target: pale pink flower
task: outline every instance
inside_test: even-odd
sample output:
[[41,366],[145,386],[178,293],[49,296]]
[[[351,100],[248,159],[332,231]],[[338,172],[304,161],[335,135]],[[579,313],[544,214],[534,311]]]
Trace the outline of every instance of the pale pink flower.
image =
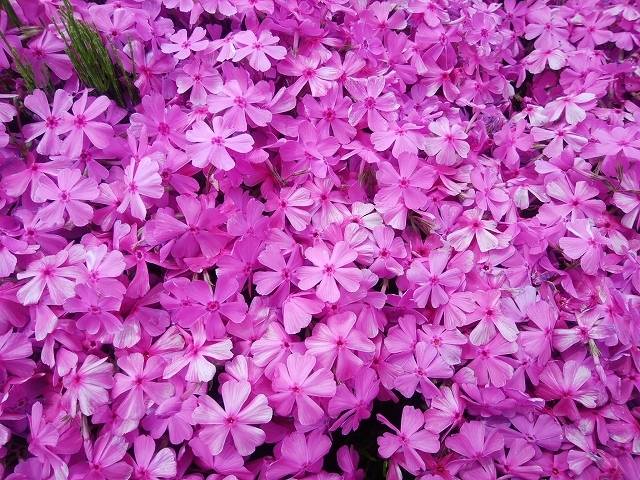
[[430,303],[432,307],[437,308],[448,302],[448,294],[459,287],[464,278],[464,274],[457,268],[452,268],[446,269],[450,256],[450,252],[446,250],[441,249],[432,251],[429,255],[427,262],[424,262],[419,259],[412,262],[411,266],[407,272],[407,278],[417,286],[413,293],[413,298],[419,307],[423,307]]
[[308,290],[317,285],[316,292],[318,298],[327,302],[337,302],[340,297],[340,291],[337,285],[342,286],[347,292],[355,292],[359,287],[362,276],[362,272],[357,268],[344,266],[351,264],[357,257],[356,251],[350,248],[345,241],[341,241],[336,244],[331,252],[323,245],[308,248],[305,252],[305,257],[312,262],[315,266],[302,266],[298,268],[299,286],[302,290]]
[[199,52],[206,49],[210,42],[205,38],[207,33],[205,29],[198,26],[193,31],[189,36],[186,29],[182,29],[168,37],[171,43],[164,43],[161,47],[162,52],[169,54],[173,54],[176,59],[181,60],[188,58],[192,52]]
[[437,435],[423,428],[425,421],[423,413],[419,410],[410,406],[405,406],[402,412],[401,425],[400,429],[397,428],[381,415],[376,416],[378,420],[393,431],[395,433],[385,433],[380,437],[378,437],[378,452],[384,458],[389,458],[397,452],[402,453],[404,461],[410,471],[414,472],[425,468],[425,462],[418,452],[429,453],[436,453],[440,448],[440,446]]
[[319,398],[329,398],[335,396],[336,386],[332,373],[327,368],[319,368],[314,371],[316,359],[313,355],[293,353],[287,357],[286,362],[279,365],[272,383],[274,392],[270,398],[278,415],[289,415],[295,404],[296,408],[296,418],[303,425],[313,425],[323,416],[324,411],[312,397]]
[[109,389],[111,389],[113,382],[113,365],[107,362],[108,357],[98,358],[93,355],[88,355],[80,368],[75,367],[64,377],[63,382],[67,390],[63,396],[63,400],[68,406],[70,415],[75,416],[78,409],[85,415],[89,416],[93,414],[99,406],[106,404],[109,400]]
[[176,456],[174,451],[170,448],[163,448],[156,452],[156,446],[154,440],[145,435],[139,435],[133,443],[135,460],[133,466],[132,479],[157,480],[165,478],[175,478],[177,471]]
[[437,137],[427,137],[425,140],[425,151],[430,155],[435,157],[437,163],[445,165],[453,165],[457,163],[460,158],[467,158],[470,148],[468,143],[464,141],[468,136],[459,124],[451,124],[447,117],[442,117],[437,120],[429,124],[429,130]]
[[155,160],[149,157],[144,157],[138,161],[133,161],[125,168],[124,175],[124,186],[125,192],[117,211],[123,213],[129,208],[133,217],[143,220],[146,218],[147,210],[143,197],[158,199],[163,195],[164,191],[161,178],[158,171],[159,167]]
[[71,157],[77,157],[82,153],[84,142],[84,138],[87,137],[91,144],[100,149],[106,148],[113,137],[113,128],[107,123],[94,120],[99,116],[105,112],[111,103],[108,97],[104,96],[92,99],[88,106],[88,90],[84,90],[79,99],[74,102],[71,108],[72,114],[64,113],[63,118],[63,123],[58,132],[60,134],[69,132],[62,145],[61,151]]
[[234,445],[239,454],[244,456],[253,453],[256,447],[265,441],[265,432],[252,425],[269,423],[272,416],[272,409],[268,406],[267,399],[263,394],[256,395],[247,403],[252,389],[248,382],[239,382],[232,380],[222,384],[221,391],[224,404],[224,409],[208,395],[200,397],[198,406],[193,413],[193,420],[200,424],[207,425],[199,432],[199,437],[208,444],[212,454],[217,456],[222,450],[230,433]]
[[604,255],[604,247],[608,245],[607,239],[601,235],[598,229],[592,225],[591,220],[587,219],[577,219],[570,223],[566,229],[576,237],[564,237],[559,240],[559,244],[563,251],[564,255],[573,260],[580,259],[580,265],[585,273],[591,275],[595,275],[600,268]]
[[242,133],[238,135],[232,135],[238,131],[230,127],[226,117],[216,116],[212,121],[211,127],[202,121],[197,121],[186,134],[186,139],[193,143],[189,148],[193,165],[201,168],[211,164],[223,170],[230,170],[236,165],[228,150],[240,153],[251,152],[254,142],[253,138],[248,133]]
[[330,316],[325,323],[320,323],[314,328],[312,336],[308,337],[305,341],[307,352],[317,357],[321,366],[331,369],[336,363],[336,379],[342,381],[354,377],[363,366],[364,362],[356,352],[371,353],[375,352],[375,346],[365,335],[355,327],[357,317],[352,311]]
[[273,35],[267,30],[261,30],[257,38],[253,31],[249,30],[245,30],[235,34],[233,38],[238,47],[232,61],[236,62],[248,56],[250,66],[256,70],[261,72],[265,72],[271,68],[271,64],[269,57],[275,60],[281,60],[286,57],[287,52],[286,48],[278,45],[279,37]]
[[42,175],[37,187],[37,193],[40,199],[53,201],[39,211],[38,215],[51,224],[57,224],[62,222],[66,211],[71,222],[77,226],[86,226],[93,217],[93,208],[85,202],[95,200],[100,193],[96,182],[93,178],[83,178],[80,170],[74,169],[65,169],[60,171],[57,177],[57,185],[47,176]]

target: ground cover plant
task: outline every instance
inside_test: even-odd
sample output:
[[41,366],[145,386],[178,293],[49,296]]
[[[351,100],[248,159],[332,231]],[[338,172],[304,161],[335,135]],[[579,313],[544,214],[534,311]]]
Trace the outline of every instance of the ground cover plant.
[[640,478],[640,73],[640,8],[633,0],[538,0],[493,2],[474,0],[0,0],[0,477],[10,480],[188,480],[308,479],[535,480],[636,480]]

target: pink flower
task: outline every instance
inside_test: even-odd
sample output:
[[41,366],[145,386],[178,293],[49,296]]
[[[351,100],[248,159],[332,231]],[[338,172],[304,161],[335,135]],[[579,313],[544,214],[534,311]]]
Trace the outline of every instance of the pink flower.
[[320,68],[320,60],[317,56],[309,57],[300,55],[292,56],[290,55],[285,58],[283,62],[279,63],[277,68],[280,73],[298,78],[289,88],[291,93],[295,96],[308,83],[313,97],[321,97],[326,94],[331,87],[334,80],[338,78],[339,74],[338,70],[334,67],[325,66]]
[[583,121],[586,117],[585,107],[593,106],[595,95],[587,92],[575,95],[564,96],[547,104],[545,108],[545,113],[549,121],[554,121],[560,118],[563,112],[565,121],[570,125],[574,125]]
[[43,415],[43,408],[41,402],[36,402],[31,409],[31,415],[29,415],[29,422],[30,436],[28,444],[29,452],[33,454],[42,462],[43,472],[44,475],[49,475],[52,468],[55,478],[68,478],[69,472],[68,466],[56,452],[58,444],[60,440],[60,436],[57,428],[46,420]]
[[316,364],[316,358],[308,354],[302,355],[298,353],[293,353],[287,357],[286,362],[279,365],[272,383],[274,393],[270,398],[278,415],[288,415],[296,405],[296,418],[303,425],[313,425],[322,418],[324,411],[312,397],[329,398],[335,396],[336,386],[332,373],[324,367],[313,371]]
[[51,202],[39,212],[40,216],[53,224],[62,223],[66,211],[71,222],[77,226],[85,226],[93,217],[93,208],[82,201],[94,201],[99,195],[98,186],[93,178],[83,178],[81,172],[76,169],[64,169],[59,172],[57,179],[57,185],[46,176],[42,176],[37,187],[37,195],[43,200],[51,200]]
[[372,232],[376,243],[373,251],[374,261],[370,266],[370,270],[381,278],[392,278],[402,274],[404,270],[403,266],[397,260],[403,260],[407,255],[404,243],[401,238],[395,237],[392,229],[381,225],[373,228]]
[[229,123],[226,116],[224,117],[214,117],[211,128],[204,121],[199,121],[195,123],[191,130],[187,131],[186,138],[194,144],[190,147],[193,165],[200,167],[204,167],[209,164],[213,164],[214,166],[223,170],[230,170],[234,167],[235,162],[228,152],[228,150],[241,153],[247,153],[251,151],[254,141],[252,137],[248,134],[244,133],[232,136],[237,130],[229,127]]
[[503,451],[504,445],[504,438],[497,429],[487,428],[484,422],[476,421],[464,423],[460,429],[460,433],[453,435],[446,439],[445,443],[448,448],[465,457],[465,463],[472,464],[476,462],[485,463],[499,453]]
[[309,191],[304,188],[298,188],[292,187],[280,189],[279,196],[269,195],[267,202],[267,209],[274,211],[272,219],[284,226],[284,220],[287,219],[293,228],[297,231],[303,231],[309,224],[311,217],[309,211],[304,208],[313,205],[313,201],[310,197]]
[[262,295],[268,295],[273,292],[276,288],[284,290],[288,294],[292,278],[296,276],[298,267],[302,265],[302,260],[299,249],[295,248],[286,261],[281,251],[275,248],[267,248],[259,255],[258,259],[262,264],[271,269],[271,271],[264,271],[256,272],[253,277],[256,284],[256,291]]
[[342,381],[354,377],[363,366],[365,362],[354,352],[374,353],[375,345],[360,331],[355,326],[357,316],[349,311],[341,314],[333,315],[326,320],[326,324],[320,323],[314,328],[312,336],[308,337],[305,341],[307,352],[316,357],[322,366],[331,369],[336,362],[336,379]]
[[234,34],[234,40],[239,46],[233,58],[234,63],[248,56],[249,56],[249,63],[251,67],[260,72],[265,72],[271,68],[269,57],[278,60],[284,59],[287,53],[286,48],[275,44],[279,41],[278,37],[274,36],[267,30],[260,31],[258,38],[250,29]]
[[113,136],[113,128],[107,123],[96,121],[95,119],[107,110],[111,102],[108,97],[103,96],[93,99],[87,107],[88,95],[88,90],[84,90],[79,99],[74,102],[71,109],[72,113],[63,115],[63,121],[62,125],[58,131],[60,134],[69,132],[62,145],[61,150],[67,155],[71,157],[78,157],[82,151],[84,143],[84,138],[87,137],[91,144],[100,149],[106,148]]
[[200,105],[206,103],[207,97],[207,93],[216,93],[222,86],[222,79],[216,70],[214,70],[210,64],[196,59],[183,66],[182,70],[183,74],[179,75],[176,79],[177,92],[181,94],[191,90],[189,99],[192,103]]
[[175,478],[177,471],[177,467],[175,454],[171,448],[164,448],[155,453],[156,448],[155,443],[149,436],[141,435],[134,440],[134,449],[135,461],[133,467],[132,477],[135,479],[156,480],[164,478]]
[[433,170],[426,166],[418,167],[418,156],[410,154],[402,154],[398,160],[399,173],[393,168],[389,162],[380,162],[377,178],[381,186],[375,198],[376,203],[386,206],[395,205],[401,200],[408,209],[419,210],[423,208],[427,202],[427,196],[425,192],[431,189],[436,179]]
[[332,431],[342,427],[342,434],[347,434],[357,429],[361,421],[370,417],[373,402],[377,396],[379,391],[379,381],[374,370],[364,368],[353,380],[353,391],[343,383],[338,385],[335,395],[330,399],[328,407],[328,412],[333,418],[337,417],[331,428]]
[[122,321],[111,312],[119,312],[121,305],[121,300],[115,297],[99,295],[93,288],[85,284],[80,284],[75,287],[76,296],[65,301],[64,306],[67,311],[73,313],[84,313],[77,320],[76,324],[78,328],[94,335],[100,332],[107,335],[112,335],[118,333],[122,327]]
[[349,123],[354,126],[358,124],[362,118],[366,115],[368,127],[372,130],[382,130],[387,125],[388,121],[395,120],[396,116],[394,113],[399,108],[399,104],[396,99],[395,95],[391,92],[382,93],[385,86],[385,78],[381,76],[364,79],[355,79],[347,81],[345,85],[348,91],[355,100],[354,104],[349,108]]
[[480,252],[486,252],[495,249],[500,245],[500,241],[494,233],[499,233],[496,227],[497,225],[495,221],[487,220],[482,220],[483,212],[478,209],[464,211],[462,218],[462,228],[456,230],[449,234],[448,240],[456,251],[462,251],[468,248],[475,237]]
[[304,96],[303,103],[308,116],[317,120],[316,127],[322,137],[329,137],[331,132],[341,144],[346,144],[355,136],[356,130],[347,122],[349,109],[352,102],[348,97],[343,97],[342,92],[340,88],[335,87],[330,89],[326,95],[317,100],[309,95]]
[[539,395],[546,400],[560,400],[553,408],[554,415],[567,416],[573,419],[579,418],[576,402],[588,408],[596,408],[597,392],[591,388],[587,382],[592,378],[590,369],[574,360],[570,360],[562,364],[562,370],[557,362],[550,362],[540,376],[540,384],[538,388]]
[[503,312],[500,305],[501,297],[500,291],[496,290],[477,293],[476,301],[479,307],[469,317],[470,322],[480,321],[474,328],[469,337],[471,342],[475,345],[482,345],[488,343],[494,336],[497,329],[502,337],[507,341],[512,342],[516,340],[518,335],[518,329],[513,319]]
[[[446,303],[448,299],[448,293],[458,288],[464,279],[464,274],[457,268],[446,269],[450,256],[450,252],[446,250],[434,250],[429,254],[428,261],[415,260],[407,272],[407,278],[417,286],[413,293],[413,298],[420,307],[425,307],[429,302],[435,309]],[[427,263],[428,267],[424,264]]]
[[485,385],[489,384],[499,387],[504,387],[513,375],[514,371],[513,367],[507,362],[505,356],[514,353],[518,350],[517,344],[507,341],[500,335],[496,335],[493,339],[484,345],[477,347],[470,347],[468,357],[472,359],[468,366],[474,371],[480,385]]
[[88,355],[80,368],[75,367],[64,377],[63,382],[67,390],[62,399],[69,405],[69,412],[71,416],[75,416],[79,407],[80,411],[85,415],[92,415],[99,406],[106,404],[109,400],[109,394],[108,390],[112,388],[113,380],[112,372],[113,366],[109,363],[107,363],[108,357],[98,358],[93,355]]
[[205,334],[199,327],[193,330],[193,336],[187,339],[188,343],[187,348],[183,351],[175,355],[164,369],[163,378],[167,379],[173,377],[181,372],[184,372],[184,378],[190,382],[208,382],[214,378],[216,370],[216,366],[208,359],[217,360],[226,360],[232,357],[231,349],[233,344],[229,339],[207,344]]
[[58,136],[64,132],[63,125],[63,120],[65,116],[72,104],[72,97],[64,90],[60,89],[56,90],[51,108],[45,94],[42,90],[37,89],[30,95],[26,96],[24,102],[25,106],[38,115],[43,121],[25,125],[24,130],[27,141],[31,141],[42,135],[36,150],[40,154],[47,155],[60,153],[61,143]]
[[554,332],[554,328],[558,319],[558,313],[548,302],[539,301],[527,308],[527,316],[539,329],[529,329],[520,333],[520,341],[524,350],[537,360],[538,365],[545,365],[551,357],[552,339]]
[[26,335],[9,330],[0,336],[0,379],[4,385],[7,380],[9,375],[14,376],[20,379],[27,379],[33,374],[35,367],[35,363],[29,358],[33,352],[31,343]]
[[395,379],[395,388],[409,399],[415,393],[418,386],[424,398],[432,398],[441,394],[430,378],[449,378],[453,376],[453,369],[449,366],[432,346],[425,342],[418,342],[415,347],[415,353],[402,366],[404,372]]
[[114,399],[126,393],[117,411],[122,418],[138,420],[143,417],[146,412],[146,406],[151,402],[159,404],[171,396],[174,390],[172,384],[156,381],[162,376],[165,365],[164,360],[158,356],[153,356],[145,360],[141,353],[133,353],[118,360],[118,366],[125,374],[117,373],[114,378],[114,385],[112,391],[112,395]]
[[305,257],[312,262],[315,266],[301,266],[298,271],[299,287],[303,290],[308,290],[317,285],[316,292],[318,298],[324,301],[333,303],[339,301],[340,293],[337,283],[349,292],[355,292],[358,288],[363,275],[359,269],[345,266],[353,262],[358,254],[343,241],[335,244],[332,252],[325,246],[310,247],[305,252]]
[[603,247],[608,244],[607,239],[600,234],[597,228],[593,226],[590,220],[584,219],[579,219],[570,223],[566,228],[576,237],[564,237],[559,240],[559,244],[562,249],[565,256],[573,260],[580,259],[580,265],[585,273],[595,275],[599,270],[604,254]]
[[381,125],[375,130],[371,136],[371,141],[376,151],[386,151],[391,147],[392,156],[398,159],[404,153],[412,155],[416,155],[419,149],[423,149],[424,140],[423,135],[417,132],[422,127],[408,122],[400,124],[396,122],[389,122],[391,123]]
[[217,114],[225,111],[223,124],[234,132],[247,132],[247,119],[259,126],[266,126],[273,118],[270,110],[264,107],[271,98],[271,93],[268,85],[264,82],[259,82],[255,85],[241,76],[237,76],[225,83],[222,88],[208,99],[208,106],[211,113]]
[[142,196],[156,199],[161,197],[164,192],[164,188],[162,185],[162,180],[158,172],[158,166],[156,162],[149,157],[144,157],[137,162],[133,161],[125,168],[124,183],[125,192],[118,208],[118,212],[124,212],[129,208],[133,217],[143,220],[146,218],[147,209]]
[[173,54],[174,58],[181,60],[188,58],[192,52],[199,52],[206,49],[210,42],[206,38],[206,30],[198,26],[193,31],[189,37],[187,30],[182,29],[168,37],[171,43],[164,43],[161,47],[162,52],[169,54]]
[[132,467],[123,460],[128,448],[128,445],[124,438],[105,433],[103,434],[92,444],[90,440],[85,440],[84,449],[87,460],[85,464],[80,464],[76,470],[71,472],[72,478],[74,473],[85,476],[81,477],[87,480],[125,480],[131,477]]
[[304,433],[298,432],[293,432],[285,437],[280,445],[280,455],[276,461],[269,466],[266,475],[267,480],[278,480],[282,478],[294,478],[306,472],[319,472],[322,468],[323,459],[331,447],[331,443],[330,439],[318,430],[314,430],[306,437]]
[[453,165],[457,163],[459,158],[467,158],[470,148],[468,143],[464,141],[468,136],[464,131],[460,125],[450,123],[446,117],[443,117],[429,124],[429,130],[437,137],[427,137],[425,140],[425,151],[430,155],[435,157],[437,163],[445,165]]
[[67,250],[62,250],[58,254],[50,256],[44,257],[31,263],[26,270],[17,275],[19,279],[27,278],[31,278],[17,293],[17,297],[20,302],[25,305],[30,305],[38,303],[46,287],[49,297],[49,303],[57,305],[62,304],[65,300],[74,296],[74,281],[80,271],[74,266],[71,265],[63,266],[69,259],[70,252]]
[[401,428],[397,428],[381,415],[376,416],[378,420],[393,431],[395,433],[385,433],[380,437],[378,437],[378,452],[384,458],[389,458],[397,452],[402,454],[404,463],[410,472],[414,472],[425,468],[424,461],[418,452],[430,453],[434,453],[438,451],[440,447],[437,435],[423,428],[425,420],[423,413],[419,410],[409,406],[405,406],[402,411]]
[[541,212],[547,216],[555,218],[559,217],[566,218],[568,214],[571,214],[570,219],[595,217],[601,214],[605,209],[605,204],[600,200],[593,198],[599,195],[598,190],[589,185],[587,182],[579,181],[573,185],[569,183],[566,177],[562,176],[555,179],[546,184],[546,191],[549,196],[561,202],[560,204],[556,203],[552,203],[546,204],[541,207]]
[[268,406],[267,399],[263,394],[259,394],[253,398],[245,405],[251,392],[251,388],[248,382],[228,381],[222,385],[221,392],[224,404],[224,409],[208,395],[200,397],[198,406],[193,413],[193,420],[201,424],[210,425],[203,428],[199,434],[200,438],[208,444],[213,455],[217,455],[222,451],[229,433],[233,439],[233,443],[239,454],[244,456],[253,453],[256,447],[264,442],[265,434],[262,430],[252,425],[269,423],[272,416],[272,409]]

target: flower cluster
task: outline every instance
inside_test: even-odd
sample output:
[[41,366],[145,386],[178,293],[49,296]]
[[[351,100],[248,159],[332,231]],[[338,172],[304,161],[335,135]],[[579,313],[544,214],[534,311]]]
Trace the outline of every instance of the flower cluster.
[[637,480],[640,476],[640,20],[640,8],[632,0],[508,0],[492,3],[482,0],[75,0],[65,5],[100,34],[117,70],[130,75],[133,89],[122,103],[84,84],[73,67],[56,0],[3,0],[0,18],[0,476],[9,480],[311,479],[532,480]]

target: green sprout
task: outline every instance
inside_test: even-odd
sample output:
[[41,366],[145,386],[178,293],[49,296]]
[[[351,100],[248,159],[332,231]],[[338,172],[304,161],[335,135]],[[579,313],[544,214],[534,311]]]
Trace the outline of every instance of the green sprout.
[[129,77],[119,60],[114,63],[97,29],[88,23],[75,17],[73,8],[69,0],[65,0],[60,9],[60,16],[64,29],[64,33],[58,28],[60,34],[66,46],[66,51],[81,82],[94,89],[113,98],[121,106],[125,106],[123,90],[123,84],[129,94],[130,99],[133,99],[136,93]]

